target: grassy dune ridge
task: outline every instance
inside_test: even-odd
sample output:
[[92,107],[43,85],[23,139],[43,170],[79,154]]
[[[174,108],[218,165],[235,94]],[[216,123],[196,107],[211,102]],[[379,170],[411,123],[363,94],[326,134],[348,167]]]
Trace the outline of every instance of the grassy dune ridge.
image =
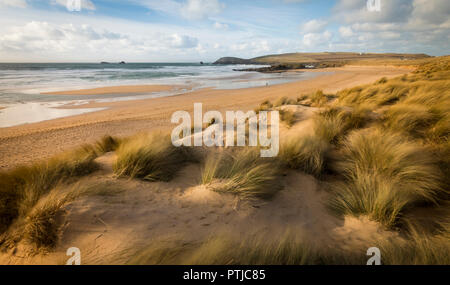
[[[228,193],[244,199],[265,199],[267,203],[283,189],[284,174],[291,169],[313,175],[328,192],[327,205],[332,213],[339,217],[352,216],[366,216],[388,229],[400,232],[402,238],[392,243],[378,241],[386,264],[450,264],[450,213],[449,209],[450,169],[450,56],[433,59],[422,65],[412,74],[391,79],[382,78],[375,83],[343,90],[335,94],[325,94],[320,91],[309,94],[300,94],[298,98],[281,97],[275,104],[265,100],[256,111],[277,110],[288,105],[301,105],[317,108],[311,119],[312,131],[308,133],[292,131],[282,141],[279,157],[273,158],[260,158],[258,148],[213,148],[207,149],[177,148],[172,145],[169,136],[161,133],[141,134],[127,138],[105,137],[99,142],[33,165],[22,167],[0,174],[0,229],[2,246],[12,246],[24,239],[38,248],[55,246],[58,242],[60,209],[82,195],[108,193],[108,189],[101,185],[76,185],[80,177],[92,175],[97,169],[96,158],[107,152],[114,152],[117,158],[112,166],[116,178],[139,179],[151,183],[157,181],[171,181],[186,163],[200,163],[199,183],[214,191]],[[135,264],[359,264],[366,258],[363,251],[356,254],[328,248],[320,248],[294,230],[266,240],[257,235],[249,235],[240,239],[233,236],[217,234],[203,244],[193,244],[157,242],[145,248],[129,262]],[[440,214],[426,217],[431,223],[420,223],[412,218],[417,211],[434,213],[432,209],[441,209]],[[295,126],[295,114],[285,110],[281,120],[289,127]]]
[[[43,228],[39,224],[45,219],[47,223],[53,223],[49,221],[55,216],[60,208],[69,201],[76,199],[80,195],[75,194],[53,195],[57,189],[65,188],[74,183],[80,178],[96,171],[99,165],[93,160],[107,151],[113,150],[118,143],[117,139],[106,135],[99,141],[92,145],[85,145],[72,151],[69,151],[45,161],[38,162],[28,166],[19,167],[11,171],[0,173],[0,245],[20,241],[24,234],[17,235],[19,229],[23,230],[24,226]],[[30,239],[37,241],[37,245],[52,245],[56,240],[49,237],[53,242],[46,242],[42,243],[39,238],[30,233]],[[46,209],[36,210],[36,206],[43,200],[48,200]],[[54,235],[55,227],[47,227],[49,236]],[[34,230],[39,235],[47,235],[38,230]]]

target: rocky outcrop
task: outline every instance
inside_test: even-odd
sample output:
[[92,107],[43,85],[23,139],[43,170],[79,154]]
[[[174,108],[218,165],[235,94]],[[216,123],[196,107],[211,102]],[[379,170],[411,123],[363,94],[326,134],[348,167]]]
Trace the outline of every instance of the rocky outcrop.
[[251,60],[234,57],[223,57],[213,63],[214,64],[261,64],[259,63],[254,62]]

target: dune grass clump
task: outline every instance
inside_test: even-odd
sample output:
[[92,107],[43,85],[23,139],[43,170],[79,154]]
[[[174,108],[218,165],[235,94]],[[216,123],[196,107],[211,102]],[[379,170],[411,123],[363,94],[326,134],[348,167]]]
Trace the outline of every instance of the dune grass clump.
[[94,160],[97,156],[94,148],[90,146],[84,146],[78,149],[61,154],[52,158],[47,161],[35,163],[30,166],[22,166],[8,172],[4,172],[0,174],[0,218],[2,222],[0,226],[0,233],[5,231],[16,218],[26,213],[36,204],[38,200],[59,183],[64,182],[69,182],[75,178],[90,174],[97,169],[97,165]]
[[115,151],[118,147],[120,143],[120,139],[117,138],[112,136],[106,135],[94,144],[94,147],[98,154],[100,155],[108,152]]
[[436,122],[436,118],[430,111],[428,107],[422,105],[414,104],[404,104],[400,103],[391,107],[385,112],[384,117],[384,124],[386,128],[396,131],[401,132],[417,137],[423,135],[426,130],[430,129],[433,123]]
[[[324,246],[320,247],[293,231],[287,231],[276,239],[269,238],[259,235],[248,235],[244,237],[236,238],[229,234],[222,234],[212,237],[201,243],[184,242],[180,240],[169,240],[152,242],[152,244],[143,248],[135,255],[128,260],[127,264],[138,265],[251,265],[365,265],[369,257],[365,254],[367,249],[342,250],[338,247]],[[448,227],[438,233],[431,235],[415,231],[409,234],[406,239],[398,238],[388,241],[382,240],[374,242],[374,246],[378,247],[381,252],[381,264],[386,265],[450,265],[450,251],[449,234]]]
[[329,100],[329,96],[325,95],[322,90],[317,90],[316,92],[309,94],[303,95],[297,98],[297,103],[302,105],[306,105],[316,107],[321,107],[327,104]]
[[315,134],[322,139],[329,143],[336,144],[340,140],[351,130],[360,128],[370,121],[368,108],[363,107],[345,108],[337,106],[331,106],[314,115],[313,119]]
[[331,112],[322,112],[317,114],[313,116],[314,130],[316,136],[329,143],[337,143],[344,133],[346,128],[345,122],[342,117],[338,111],[333,111]]
[[63,208],[70,203],[82,196],[97,195],[114,195],[122,190],[116,186],[102,183],[94,183],[76,183],[71,185],[61,184],[52,189],[45,195],[25,214],[21,216],[13,223],[8,231],[0,238],[0,243],[6,246],[11,246],[16,244],[22,240],[26,240],[29,244],[33,245],[35,249],[46,249],[53,248],[58,242],[60,233],[60,229],[63,223],[64,216],[64,212]]
[[149,181],[170,181],[182,166],[186,162],[190,159],[188,151],[185,147],[174,147],[169,136],[158,133],[151,134],[141,134],[129,139],[121,144],[116,151],[117,159],[113,167],[115,174],[119,177],[124,177],[137,178]]
[[328,97],[324,94],[322,90],[319,90],[309,96],[314,106],[320,107],[328,103]]
[[296,100],[288,98],[289,97],[282,97],[280,98],[275,102],[273,106],[275,107],[279,107],[285,105],[294,105],[296,104]]
[[237,238],[229,234],[222,234],[212,237],[201,243],[188,243],[180,241],[161,241],[154,243],[142,250],[128,261],[128,264],[143,265],[177,264],[192,265],[307,265],[330,264],[365,264],[367,258],[363,250],[350,253],[346,253],[330,247],[325,247],[319,248],[315,246],[308,240],[298,233],[292,230],[279,234],[278,238],[272,238],[255,234],[248,234],[243,237]]
[[311,174],[319,178],[325,166],[325,156],[330,147],[328,143],[319,137],[310,135],[302,135],[288,138],[281,146],[279,157],[289,168],[301,170],[306,173]]
[[429,234],[422,231],[413,226],[409,225],[407,239],[393,243],[389,242],[382,242],[376,247],[379,247],[381,251],[383,264],[388,265],[450,265],[450,224],[448,223],[443,223],[437,233]]
[[254,110],[257,115],[260,111],[267,111],[271,110],[274,106],[269,100],[266,100],[260,104],[259,107],[258,107]]
[[449,189],[449,191],[447,191],[447,200],[450,200],[450,138],[448,137],[447,136],[447,140],[442,142],[438,144],[433,145],[431,149],[433,153],[436,158],[438,167],[440,168],[441,172],[443,175],[443,181],[444,189]]
[[215,152],[211,152],[207,157],[204,164],[202,172],[202,184],[208,184],[212,190],[219,192],[233,193],[244,198],[255,198],[270,199],[283,187],[280,181],[281,171],[278,161],[272,158],[261,158],[258,149],[245,148],[234,151],[224,150],[219,153]]
[[425,130],[425,135],[431,142],[436,143],[447,143],[450,137],[450,110],[448,113],[444,115],[433,125],[427,130]]
[[385,77],[384,77],[380,79],[374,84],[383,84],[387,82],[389,80]]
[[241,240],[237,240],[227,236],[211,238],[204,243],[187,257],[185,262],[188,264],[199,265],[280,265],[300,265],[311,264],[316,257],[312,247],[308,243],[304,242],[293,234],[285,234],[275,241],[269,242],[263,238],[255,236],[248,237]]
[[279,112],[280,116],[280,120],[283,122],[285,122],[288,127],[290,127],[294,124],[296,120],[296,116],[294,112],[289,110],[280,110]]
[[408,94],[416,85],[411,85],[411,83],[402,81],[400,78],[392,79],[380,84],[361,86],[343,90],[337,93],[338,98],[338,102],[342,105],[352,106],[362,104],[371,104],[375,106],[391,105],[406,97]]
[[332,166],[335,172],[343,176],[344,180],[338,183],[333,183],[333,193],[330,204],[337,213],[344,215],[367,215],[375,220],[380,222],[387,226],[394,226],[403,212],[407,209],[419,203],[436,203],[436,196],[441,190],[441,176],[433,157],[422,148],[399,135],[375,129],[367,129],[354,132],[350,134],[341,150],[338,160],[334,162]]

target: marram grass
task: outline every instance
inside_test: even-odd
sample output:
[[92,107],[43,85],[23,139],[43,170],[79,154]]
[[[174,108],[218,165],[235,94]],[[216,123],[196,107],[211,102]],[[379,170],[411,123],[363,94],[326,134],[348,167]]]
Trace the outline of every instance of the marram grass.
[[261,158],[259,149],[242,148],[235,151],[225,150],[218,152],[211,152],[206,158],[202,172],[202,184],[207,184],[214,190],[220,192],[232,193],[245,198],[259,198],[268,199],[273,197],[283,186],[281,182],[281,169],[278,161],[273,158]]
[[418,203],[436,203],[437,194],[442,191],[441,174],[434,159],[423,147],[408,141],[400,135],[383,131],[379,129],[368,129],[353,132],[349,135],[336,160],[332,165],[333,170],[345,179],[341,182],[331,184],[333,190],[330,204],[332,208],[340,214],[361,215],[367,215],[389,227],[395,225],[404,210]]
[[113,170],[118,177],[122,177],[137,178],[149,181],[168,181],[172,179],[184,163],[190,159],[189,155],[186,148],[173,146],[169,136],[158,133],[141,134],[127,140],[120,144],[116,151],[117,159],[113,166]]

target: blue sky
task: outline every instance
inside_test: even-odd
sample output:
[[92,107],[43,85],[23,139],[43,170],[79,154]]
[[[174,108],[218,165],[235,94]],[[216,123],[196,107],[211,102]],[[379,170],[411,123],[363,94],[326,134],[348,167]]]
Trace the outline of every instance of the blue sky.
[[211,61],[223,56],[234,56],[248,58],[267,54],[293,52],[347,51],[364,52],[405,52],[441,55],[448,53],[450,38],[450,0],[380,0],[380,11],[371,11],[367,5],[367,0],[258,0],[249,1],[235,0],[81,0],[81,11],[69,11],[67,2],[79,0],[0,0],[0,61],[64,61],[125,61],[182,62]]

